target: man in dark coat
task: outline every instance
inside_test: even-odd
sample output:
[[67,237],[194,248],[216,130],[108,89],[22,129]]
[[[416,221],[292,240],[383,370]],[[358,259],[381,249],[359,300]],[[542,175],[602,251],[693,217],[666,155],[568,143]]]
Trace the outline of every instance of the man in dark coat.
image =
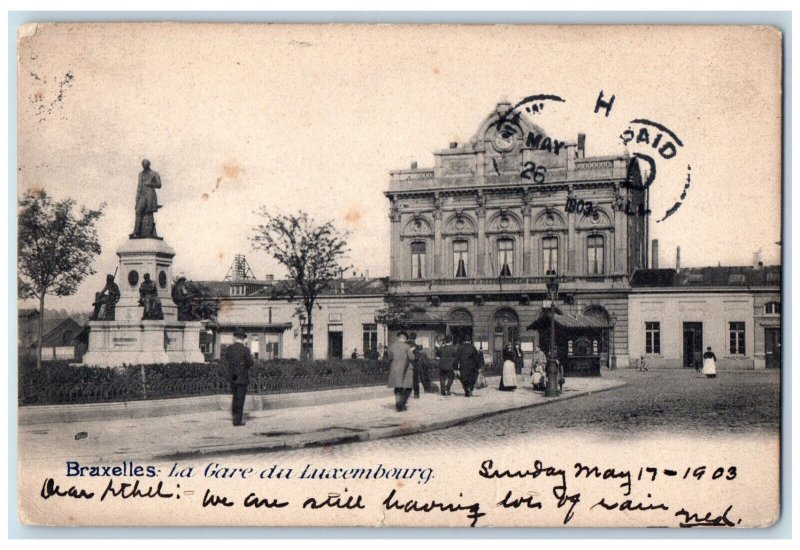
[[456,361],[456,350],[453,344],[453,339],[452,335],[446,335],[444,344],[436,351],[439,358],[440,392],[442,396],[447,396],[451,395],[451,387],[454,380],[454,372]]
[[413,370],[412,363],[414,359],[414,355],[410,347],[406,342],[408,334],[402,331],[397,334],[397,339],[388,349],[388,359],[390,363],[388,386],[394,389],[397,412],[405,411],[407,406],[407,401],[411,393],[413,382]]
[[249,380],[249,368],[253,366],[254,362],[249,350],[244,344],[247,335],[242,331],[238,329],[234,332],[235,343],[227,347],[224,351],[224,359],[228,368],[229,376],[233,398],[232,399],[233,426],[242,426],[246,424],[243,417],[243,411]]
[[416,343],[416,332],[411,332],[408,339],[408,344],[413,354],[412,366],[413,370],[413,392],[415,400],[420,398],[420,381],[421,377],[420,368],[420,350]]
[[456,361],[460,374],[460,379],[465,392],[465,397],[472,397],[475,384],[479,374],[482,362],[482,356],[471,342],[471,338],[467,337],[458,347],[456,351]]

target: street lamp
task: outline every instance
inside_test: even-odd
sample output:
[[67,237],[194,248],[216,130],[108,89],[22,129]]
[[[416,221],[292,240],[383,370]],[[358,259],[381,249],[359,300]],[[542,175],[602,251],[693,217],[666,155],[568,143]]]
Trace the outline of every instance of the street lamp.
[[615,326],[617,321],[616,316],[612,313],[609,320],[611,326],[609,338],[611,351],[610,364],[609,366],[610,370],[616,370],[616,360],[614,338]]
[[550,317],[550,336],[547,372],[548,376],[545,397],[555,397],[559,395],[559,369],[556,360],[555,325],[555,304],[558,297],[558,293],[559,285],[557,275],[555,271],[551,270],[547,272],[547,281],[546,286],[548,294]]

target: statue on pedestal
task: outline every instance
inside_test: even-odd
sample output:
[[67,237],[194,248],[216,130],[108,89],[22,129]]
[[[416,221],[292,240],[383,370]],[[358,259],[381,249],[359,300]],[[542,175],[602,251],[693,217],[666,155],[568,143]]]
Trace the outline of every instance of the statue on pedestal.
[[158,297],[156,284],[150,277],[149,273],[145,273],[139,291],[140,296],[139,305],[144,306],[144,312],[142,320],[163,320],[164,318],[160,298]]
[[91,320],[115,320],[115,312],[116,304],[119,300],[121,295],[119,287],[114,281],[114,275],[107,275],[106,284],[102,291],[95,294],[94,310],[92,315]]
[[192,311],[191,296],[187,288],[187,279],[181,275],[174,283],[171,294],[172,298],[178,309],[178,321],[193,320],[192,316]]
[[151,170],[149,160],[145,159],[142,162],[143,171],[139,173],[135,207],[135,227],[129,238],[158,238],[155,225],[154,214],[162,207],[157,204],[157,197],[155,189],[161,188],[161,181],[158,172]]

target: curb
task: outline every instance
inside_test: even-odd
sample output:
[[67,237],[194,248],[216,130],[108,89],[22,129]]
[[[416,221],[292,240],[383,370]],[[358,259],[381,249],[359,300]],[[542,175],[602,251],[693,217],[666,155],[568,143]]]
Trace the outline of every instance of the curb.
[[614,385],[571,395],[564,395],[541,402],[514,406],[498,410],[478,412],[468,416],[455,419],[419,424],[413,427],[396,427],[359,430],[353,427],[355,433],[317,438],[312,440],[283,442],[273,444],[263,443],[234,444],[227,446],[207,447],[190,451],[177,451],[173,453],[163,453],[150,457],[155,460],[181,460],[241,453],[246,452],[260,452],[264,453],[320,447],[392,438],[434,431],[459,425],[504,413],[542,406],[621,388],[627,385],[627,381],[617,380]]
[[[136,419],[229,410],[231,402],[231,394],[216,394],[212,395],[165,399],[103,403],[60,405],[26,406],[18,408],[18,425],[26,425],[105,420]],[[328,404],[376,398],[385,394],[386,386],[367,386],[360,387],[278,394],[251,394],[247,396],[245,411],[250,412]]]

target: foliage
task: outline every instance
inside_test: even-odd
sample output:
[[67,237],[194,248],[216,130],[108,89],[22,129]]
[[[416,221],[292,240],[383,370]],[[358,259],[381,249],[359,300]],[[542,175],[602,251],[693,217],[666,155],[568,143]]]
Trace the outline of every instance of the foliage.
[[410,314],[414,312],[426,312],[425,308],[417,304],[413,304],[408,294],[403,295],[389,292],[385,295],[384,300],[386,306],[376,311],[376,322],[390,325],[407,319]]
[[[179,320],[184,320],[191,321],[215,319],[219,309],[219,302],[213,294],[208,286],[202,283],[190,280],[186,280],[181,278],[174,282],[173,289],[173,298],[179,309]],[[180,295],[176,299],[176,293]]]
[[[19,202],[18,239],[18,294],[21,299],[35,298],[39,300],[39,310],[44,311],[45,295],[66,296],[74,294],[85,277],[95,273],[92,264],[94,257],[101,252],[95,223],[103,215],[104,203],[97,211],[81,206],[77,214],[74,212],[75,200],[54,201],[45,191],[28,190]],[[43,316],[40,316],[37,352],[37,367],[41,365],[41,347]]]
[[[348,233],[340,233],[330,221],[318,226],[303,210],[294,215],[270,214],[266,207],[262,207],[259,213],[266,222],[253,228],[255,233],[251,238],[254,248],[260,248],[269,254],[287,269],[290,283],[287,293],[289,299],[300,303],[308,320],[306,324],[307,338],[310,343],[312,333],[313,309],[318,296],[331,282],[340,277],[347,268],[341,265],[348,251],[347,244]],[[304,350],[305,358],[310,358],[311,351],[307,346]]]
[[[43,369],[34,369],[32,360],[20,358],[19,379],[19,405],[36,405],[128,401],[224,394],[230,392],[226,366],[219,363],[191,363],[152,365],[133,365],[115,368],[105,367],[69,366],[68,361],[46,361]],[[309,391],[385,384],[388,374],[388,365],[378,361],[350,360],[330,360],[305,362],[289,359],[258,361],[250,371],[249,394],[265,394]]]

